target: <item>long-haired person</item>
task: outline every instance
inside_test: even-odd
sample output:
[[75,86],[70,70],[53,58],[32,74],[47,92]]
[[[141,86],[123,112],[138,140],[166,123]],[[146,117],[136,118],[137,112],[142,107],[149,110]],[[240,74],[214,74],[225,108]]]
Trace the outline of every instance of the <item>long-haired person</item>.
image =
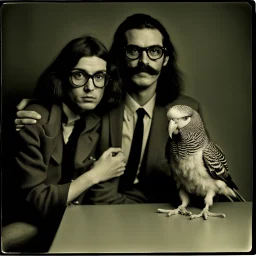
[[25,125],[17,134],[17,147],[15,171],[21,195],[24,200],[23,209],[17,209],[13,223],[3,228],[3,245],[5,250],[10,250],[12,245],[25,243],[26,238],[38,233],[42,235],[42,244],[49,245],[67,204],[81,204],[90,203],[90,188],[94,185],[112,178],[118,177],[123,174],[125,169],[124,156],[120,148],[110,147],[99,156],[97,147],[101,131],[102,115],[118,103],[120,99],[120,79],[116,67],[112,64],[108,51],[102,43],[93,37],[87,36],[72,40],[63,49],[52,63],[39,78],[35,92],[37,103],[28,106],[27,110],[36,112],[41,115],[41,119],[34,125]]
[[[162,202],[175,203],[178,198],[176,187],[172,178],[165,151],[168,138],[168,121],[166,117],[167,109],[175,104],[181,104],[188,105],[197,111],[201,112],[199,103],[194,99],[182,94],[182,76],[177,64],[177,53],[168,33],[160,21],[147,14],[138,13],[127,17],[117,28],[110,51],[112,61],[116,64],[120,72],[123,86],[121,103],[104,115],[102,125],[102,135],[100,141],[100,148],[102,152],[109,147],[121,147],[127,160],[126,169],[124,175],[98,184],[91,189],[95,203],[157,203]],[[37,116],[27,111],[19,111],[15,121],[17,129],[21,129],[23,124],[32,122]],[[24,117],[33,117],[28,120]]]

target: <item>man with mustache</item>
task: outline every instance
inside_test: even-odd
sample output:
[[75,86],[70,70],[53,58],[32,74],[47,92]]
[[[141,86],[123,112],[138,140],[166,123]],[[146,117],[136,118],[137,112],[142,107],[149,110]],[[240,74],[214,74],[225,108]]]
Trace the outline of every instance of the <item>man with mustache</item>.
[[[168,139],[168,122],[165,110],[175,104],[187,104],[199,112],[199,105],[197,101],[181,94],[181,77],[176,62],[176,52],[167,31],[159,21],[148,15],[142,14],[135,14],[127,18],[117,29],[110,51],[111,56],[119,68],[123,83],[123,100],[121,104],[103,117],[101,138],[99,145],[100,153],[110,147],[121,147],[126,158],[126,170],[123,176],[99,183],[90,190],[92,203],[99,204],[144,203],[157,203],[164,202],[175,203],[177,196],[176,188],[172,179],[168,162],[166,158],[165,150]],[[21,111],[18,114],[18,118],[26,116],[35,118],[34,114]],[[17,119],[16,124],[24,124],[25,120]]]
[[[127,18],[117,29],[110,51],[112,57],[119,68],[124,88],[123,103],[103,118],[103,126],[100,147],[101,151],[111,146],[117,146],[121,147],[127,159],[126,171],[122,177],[112,179],[103,183],[99,183],[90,190],[94,192],[94,203],[157,203],[164,202],[175,203],[177,198],[177,192],[171,176],[168,162],[166,158],[165,149],[168,138],[168,121],[166,115],[166,109],[175,104],[186,104],[199,111],[199,105],[197,101],[181,94],[181,75],[176,63],[176,52],[167,32],[161,23],[149,15],[141,14],[136,14]],[[143,112],[143,132],[137,135],[137,126],[140,119],[138,109]],[[105,136],[110,133],[109,137]]]

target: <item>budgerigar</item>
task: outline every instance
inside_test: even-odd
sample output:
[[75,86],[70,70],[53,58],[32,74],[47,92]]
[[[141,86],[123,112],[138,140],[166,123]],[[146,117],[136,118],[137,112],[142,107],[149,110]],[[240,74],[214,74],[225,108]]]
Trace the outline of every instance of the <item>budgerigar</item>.
[[[182,203],[177,209],[172,210],[158,209],[158,212],[168,213],[168,217],[175,214],[189,215],[191,219],[202,217],[206,219],[210,216],[221,217],[225,217],[225,214],[221,213],[210,213],[209,208],[213,203],[213,199],[215,195],[220,194],[224,195],[232,201],[231,197],[237,198],[241,201],[245,201],[242,196],[238,193],[236,184],[232,180],[228,168],[226,159],[220,147],[209,139],[205,130],[204,125],[200,116],[197,112],[190,107],[185,105],[176,105],[168,110],[167,115],[170,122],[168,127],[170,138],[170,159],[171,169],[179,191],[179,196]],[[193,194],[204,198],[205,206],[201,213],[197,215],[185,210],[189,203],[189,194]]]

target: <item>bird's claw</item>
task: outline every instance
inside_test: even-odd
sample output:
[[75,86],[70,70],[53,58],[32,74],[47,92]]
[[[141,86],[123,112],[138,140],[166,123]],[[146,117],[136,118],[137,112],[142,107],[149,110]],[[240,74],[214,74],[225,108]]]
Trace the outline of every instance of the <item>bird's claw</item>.
[[173,209],[175,210],[170,210],[167,215],[169,217],[173,215],[175,215],[179,214],[179,209]]
[[225,214],[221,213],[214,213],[210,212],[207,210],[203,210],[202,212],[198,214],[194,214],[190,216],[190,219],[193,219],[203,217],[206,221],[208,218],[209,217],[218,217],[225,218],[226,216]]
[[179,213],[182,215],[191,216],[192,214],[192,212],[185,210],[187,209],[183,207],[179,209]]
[[180,215],[185,215],[189,216],[192,215],[192,212],[187,211],[185,207],[179,207],[176,209],[170,210],[162,209],[158,209],[157,212],[162,213],[167,213],[168,218],[169,217],[173,215],[182,214]]

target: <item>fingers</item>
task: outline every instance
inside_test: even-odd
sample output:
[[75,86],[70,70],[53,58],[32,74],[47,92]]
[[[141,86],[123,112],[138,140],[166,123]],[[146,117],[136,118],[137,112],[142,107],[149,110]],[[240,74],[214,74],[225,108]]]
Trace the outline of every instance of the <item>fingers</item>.
[[117,177],[118,177],[124,174],[125,168],[126,167],[120,167],[118,170]]
[[22,99],[21,101],[16,107],[18,111],[21,110],[22,110],[30,103],[35,99]]
[[21,129],[25,126],[23,125],[16,125],[16,131],[22,130]]
[[22,111],[18,111],[16,114],[17,117],[20,118],[28,118],[37,120],[41,119],[41,115],[34,111],[24,110],[20,110]]
[[[16,113],[16,116],[19,117],[15,119],[14,122],[16,125],[16,131],[18,131],[23,128],[24,125],[30,124],[34,124],[38,121],[37,120],[41,118],[40,114],[36,113],[38,112],[33,111],[21,110]],[[21,100],[21,102],[20,105],[22,102]],[[25,98],[24,100],[26,100]]]
[[22,118],[24,119],[15,119],[14,122],[16,124],[16,128],[22,128],[24,125],[29,124],[34,124],[38,121],[34,119]]
[[123,153],[124,152],[119,152],[118,154],[114,156],[115,159],[119,161],[125,162],[125,158],[126,159]]
[[122,149],[120,148],[116,148],[112,147],[108,149],[102,154],[105,156],[110,156],[111,154],[111,157],[114,153],[114,155],[120,152],[122,152]]
[[119,172],[118,176],[119,176],[123,175],[126,168],[126,164],[123,162],[121,162],[120,165],[119,169],[118,167]]
[[117,177],[118,177],[124,174],[124,171],[120,171],[117,175]]

